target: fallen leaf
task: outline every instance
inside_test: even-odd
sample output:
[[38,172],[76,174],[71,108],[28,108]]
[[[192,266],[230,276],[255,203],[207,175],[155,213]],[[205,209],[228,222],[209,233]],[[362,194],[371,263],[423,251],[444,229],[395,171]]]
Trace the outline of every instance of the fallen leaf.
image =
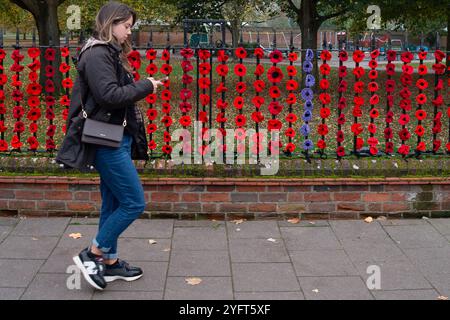
[[448,297],[446,296],[440,296],[436,299],[441,300],[448,300]]
[[158,242],[152,239],[150,239],[149,242],[149,244],[153,245],[151,244],[155,244]]
[[384,216],[379,216],[379,218],[378,216],[376,220],[383,220],[383,221],[388,219]]
[[368,223],[369,223],[373,222],[373,218],[369,216],[370,217],[368,217],[365,219],[363,220]]
[[287,220],[288,222],[294,224],[298,224],[300,221],[300,219],[298,218],[294,218]]
[[40,240],[38,238],[32,237],[32,240],[35,241]]
[[314,225],[316,224],[316,223],[312,221],[310,222],[308,223]]
[[359,167],[358,166],[354,164],[353,167],[355,170],[359,170]]
[[82,237],[81,233],[73,233],[69,234],[69,236],[70,237],[74,239],[78,239]]
[[244,222],[246,220],[244,219],[240,219],[236,220],[232,220],[231,222],[236,224],[240,224]]
[[202,279],[200,278],[186,278],[185,281],[190,285],[197,285],[201,283],[202,281]]
[[317,289],[313,289],[312,292],[319,293],[319,290]]
[[166,248],[161,251],[165,252],[168,252],[172,249],[168,248]]
[[242,230],[240,228],[236,228],[237,233],[238,232]]
[[274,243],[278,242],[277,241],[277,240],[272,238],[269,238],[266,240]]

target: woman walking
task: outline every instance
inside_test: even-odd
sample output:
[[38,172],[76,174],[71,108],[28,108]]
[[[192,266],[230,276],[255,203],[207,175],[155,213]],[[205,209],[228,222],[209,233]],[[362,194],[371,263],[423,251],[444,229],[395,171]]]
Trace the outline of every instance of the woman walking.
[[[109,2],[100,9],[96,18],[95,32],[83,47],[78,58],[77,68],[79,72],[74,88],[73,97],[81,96],[80,100],[73,99],[69,111],[66,136],[55,160],[70,167],[82,168],[93,166],[99,173],[102,202],[98,232],[90,247],[83,250],[72,258],[90,285],[99,290],[103,290],[109,282],[119,279],[130,281],[139,279],[144,274],[140,268],[131,266],[119,257],[117,242],[120,235],[145,210],[145,204],[143,188],[132,159],[148,160],[146,135],[142,115],[135,103],[155,91],[163,83],[152,78],[134,82],[127,56],[131,49],[128,37],[131,33],[131,28],[136,21],[136,13],[126,5],[115,2]],[[87,144],[82,144],[79,140],[82,120],[81,99],[84,103],[84,108],[92,119],[114,124],[126,124],[121,144],[118,148]],[[81,152],[74,152],[77,143],[83,145]]]

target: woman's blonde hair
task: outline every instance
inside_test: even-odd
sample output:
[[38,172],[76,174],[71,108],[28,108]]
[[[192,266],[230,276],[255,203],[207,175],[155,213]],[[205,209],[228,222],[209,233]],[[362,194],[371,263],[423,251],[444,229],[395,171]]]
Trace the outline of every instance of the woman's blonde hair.
[[131,67],[128,61],[127,56],[132,49],[130,40],[128,39],[121,45],[113,34],[113,25],[127,21],[131,16],[133,19],[132,26],[136,21],[136,12],[128,6],[124,4],[113,1],[111,1],[101,7],[96,17],[94,37],[100,40],[117,45],[122,47],[121,59],[123,65],[128,72],[132,71]]

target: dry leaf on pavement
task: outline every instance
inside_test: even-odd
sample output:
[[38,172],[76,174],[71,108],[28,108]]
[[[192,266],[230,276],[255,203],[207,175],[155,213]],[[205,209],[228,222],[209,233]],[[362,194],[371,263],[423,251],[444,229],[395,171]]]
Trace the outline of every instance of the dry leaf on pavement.
[[441,300],[448,300],[448,297],[446,296],[440,296],[436,299]]
[[244,219],[240,219],[236,220],[232,220],[231,222],[235,224],[240,224],[244,222],[246,220]]
[[78,239],[82,237],[81,233],[73,233],[69,234],[69,236],[70,237],[74,239]]
[[298,224],[300,221],[300,219],[298,218],[294,218],[287,220],[288,222],[294,224]]
[[369,223],[373,222],[373,218],[371,217],[367,217],[367,218],[363,220],[368,223]]
[[197,285],[201,283],[202,281],[202,279],[200,278],[187,278],[184,280],[188,283],[186,284],[193,285]]
[[269,238],[266,240],[274,243],[278,242],[275,240],[277,239],[270,238]]
[[150,239],[149,242],[149,244],[153,245],[151,244],[155,244],[158,242],[152,239]]

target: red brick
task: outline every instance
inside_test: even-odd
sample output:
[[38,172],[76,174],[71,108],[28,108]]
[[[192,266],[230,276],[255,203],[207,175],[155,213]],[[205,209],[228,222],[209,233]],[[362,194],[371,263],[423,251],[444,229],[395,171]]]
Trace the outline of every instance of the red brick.
[[9,208],[8,207],[8,200],[0,200],[0,210],[5,209]]
[[40,201],[38,202],[37,203],[37,209],[50,210],[65,210],[66,206],[65,207],[65,202],[61,201]]
[[177,192],[201,192],[205,191],[206,187],[202,185],[174,185],[174,191]]
[[331,201],[330,193],[316,192],[312,193],[305,193],[304,196],[304,201],[309,202],[320,202]]
[[391,201],[406,201],[406,193],[398,193],[394,192],[396,193],[391,193]]
[[229,213],[246,213],[248,209],[247,204],[235,204],[232,203],[228,204],[220,204],[219,206],[219,210],[220,212]]
[[371,203],[367,204],[367,211],[370,212],[382,212],[382,203]]
[[164,192],[152,192],[151,197],[151,201],[156,202],[178,202],[180,197],[178,193]]
[[444,185],[440,185],[440,189],[444,191],[450,191],[450,184],[442,184]]
[[8,204],[8,208],[11,209],[28,209],[32,210],[36,209],[36,201],[24,201],[10,200]]
[[158,186],[157,190],[160,191],[166,191],[164,192],[170,191],[174,191],[174,186],[172,185],[158,185]]
[[233,185],[222,185],[224,186],[218,185],[208,185],[207,188],[207,192],[231,192],[235,190],[235,186]]
[[251,186],[239,185],[237,186],[236,187],[236,191],[241,192],[263,192],[267,189],[266,188],[265,186]]
[[230,200],[230,194],[228,193],[202,193],[201,196],[201,202],[229,202]]
[[146,191],[156,191],[158,190],[158,186],[156,185],[143,185],[143,190]]
[[267,192],[284,192],[284,187],[282,186],[267,186]]
[[411,186],[410,185],[398,184],[388,184],[386,185],[385,186],[385,190],[386,192],[390,191],[401,192],[406,192],[411,190]]
[[365,193],[363,196],[363,201],[368,202],[383,202],[390,201],[391,195],[390,193]]
[[410,210],[410,206],[408,204],[404,203],[383,203],[383,212],[389,213],[391,212],[408,211]]
[[278,204],[278,208],[277,212],[280,213],[298,213],[306,211],[305,204],[302,204],[290,203],[288,204]]
[[258,202],[258,194],[256,193],[231,193],[231,202],[250,202],[254,203]]
[[442,202],[441,205],[441,210],[450,210],[450,202]]
[[172,203],[159,203],[149,202],[151,203],[147,203],[145,210],[146,211],[171,211],[172,209]]
[[58,183],[57,184],[53,184],[51,185],[51,189],[56,190],[65,191],[69,190],[69,185],[64,183],[65,184]]
[[248,211],[251,212],[276,212],[277,210],[277,205],[275,204],[249,204]]
[[74,198],[74,200],[88,200],[86,201],[90,200],[90,192],[75,192],[73,196]]
[[194,203],[191,202],[187,203],[174,203],[173,206],[173,211],[176,212],[182,212],[180,213],[187,212],[201,212],[201,204],[199,203]]
[[307,212],[314,213],[331,213],[336,211],[336,205],[333,203],[317,203],[313,202],[308,205],[308,209]]
[[79,202],[67,202],[67,209],[73,211],[96,211],[96,207],[93,205],[89,203]]
[[336,201],[361,201],[361,193],[351,192],[353,193],[335,193],[333,194],[335,202]]
[[44,193],[41,191],[31,191],[19,190],[15,190],[15,197],[16,199],[20,199],[31,200],[31,199],[40,200],[44,199]]
[[287,194],[285,193],[260,193],[259,196],[259,201],[262,202],[286,202],[287,200]]
[[304,194],[299,192],[291,192],[287,194],[287,201],[290,202],[303,202],[304,200]]
[[338,203],[337,206],[337,211],[364,211],[365,209],[365,205],[362,203]]
[[296,193],[297,192],[311,192],[313,187],[309,186],[297,185],[299,186],[284,186],[284,191],[287,192],[291,193],[292,192]]
[[181,196],[181,201],[188,202],[198,202],[200,197],[198,193],[182,193]]
[[202,212],[205,213],[215,213],[220,212],[217,209],[217,205],[215,204],[202,204]]
[[3,199],[15,199],[16,196],[14,190],[2,190],[0,193],[0,198]]
[[97,191],[94,191],[90,192],[90,200],[93,201],[100,201],[102,200],[101,193]]
[[369,186],[367,185],[342,185],[341,187],[341,191],[346,192],[356,191],[357,192],[364,192],[369,191]]
[[46,191],[45,194],[45,199],[50,200],[72,200],[73,198],[73,194],[72,192],[64,191]]

